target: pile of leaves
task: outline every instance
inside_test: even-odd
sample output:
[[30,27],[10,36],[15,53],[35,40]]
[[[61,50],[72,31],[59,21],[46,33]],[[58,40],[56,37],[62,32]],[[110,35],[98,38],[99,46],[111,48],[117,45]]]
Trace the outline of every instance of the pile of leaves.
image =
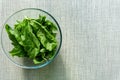
[[49,20],[46,19],[46,16],[40,16],[36,19],[34,19],[26,17],[21,21],[17,21],[17,22],[14,26],[14,28],[11,28],[7,23],[5,26],[7,32],[9,37],[12,42],[11,42],[14,47],[10,52],[11,55],[14,56],[23,57],[27,57],[33,60],[34,64],[39,64],[43,62],[53,58],[57,47],[57,39],[56,41],[57,28],[55,24]]

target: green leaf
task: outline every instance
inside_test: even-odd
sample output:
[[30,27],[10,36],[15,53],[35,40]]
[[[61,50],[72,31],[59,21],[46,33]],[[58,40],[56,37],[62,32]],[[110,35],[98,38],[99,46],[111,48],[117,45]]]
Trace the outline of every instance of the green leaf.
[[40,61],[35,58],[33,60],[34,64],[39,64],[44,62],[44,60]]
[[41,43],[45,48],[47,50],[52,51],[55,47],[56,49],[57,44],[54,40],[54,42],[52,42],[48,39],[47,39],[45,34],[40,30],[37,32],[37,36]]
[[12,56],[25,57],[27,57],[28,56],[24,50],[20,45],[16,45],[10,52]]
[[5,27],[9,37],[11,41],[14,41],[12,42],[17,43],[17,41],[14,35],[14,32],[11,27],[7,24],[6,23]]
[[32,31],[32,29],[29,22],[31,22],[29,20],[25,19],[24,18],[23,23],[22,21],[19,25],[18,23],[18,27],[15,28],[15,38],[17,39],[18,43],[24,47],[24,49],[28,54],[30,58],[32,58],[36,57],[39,52],[40,47],[40,43],[36,36],[35,35]]
[[28,56],[26,55],[24,50],[21,45],[20,46],[16,39],[14,35],[14,32],[11,27],[7,24],[6,23],[5,27],[10,39],[11,39],[12,43],[14,46],[14,47],[10,52],[12,56],[16,56],[17,55],[19,57],[21,57],[26,56],[24,57]]

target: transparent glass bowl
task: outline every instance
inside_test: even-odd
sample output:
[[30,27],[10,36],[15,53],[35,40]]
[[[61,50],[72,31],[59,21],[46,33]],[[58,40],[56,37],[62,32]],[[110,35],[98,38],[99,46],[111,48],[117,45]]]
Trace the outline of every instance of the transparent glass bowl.
[[[57,55],[61,47],[62,39],[62,35],[60,27],[58,23],[52,15],[45,11],[40,9],[32,8],[25,8],[27,9],[23,9],[16,12],[11,15],[6,21],[3,26],[1,36],[1,42],[2,48],[5,54],[9,59],[9,60],[15,64],[16,65],[22,68],[29,69],[35,69],[43,67],[47,65],[51,62],[53,61],[53,60]],[[38,18],[39,14],[42,15],[46,16],[47,19],[51,21],[57,26],[58,30],[57,36],[56,38],[58,42],[58,44],[55,54],[54,58],[52,60],[48,60],[47,62],[36,65],[34,64],[32,60],[30,60],[27,58],[12,57],[9,52],[11,49],[12,51],[13,45],[12,46],[11,42],[5,29],[5,24],[9,24],[13,29],[15,22],[16,24],[16,20],[23,20],[25,16],[27,16],[31,18]]]

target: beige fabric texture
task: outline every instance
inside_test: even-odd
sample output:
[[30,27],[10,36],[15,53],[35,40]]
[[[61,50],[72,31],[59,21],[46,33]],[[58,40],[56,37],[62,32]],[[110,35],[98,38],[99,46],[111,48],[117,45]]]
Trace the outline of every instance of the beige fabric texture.
[[34,70],[27,70],[17,67],[9,61],[2,51],[2,49],[0,49],[0,80],[120,80],[120,0],[0,0],[0,32],[2,27],[2,26],[7,18],[13,13],[21,9],[26,8],[39,8],[44,10],[48,12],[54,16],[58,22],[61,28],[63,37],[63,41],[60,53],[52,63],[45,67],[40,69]]

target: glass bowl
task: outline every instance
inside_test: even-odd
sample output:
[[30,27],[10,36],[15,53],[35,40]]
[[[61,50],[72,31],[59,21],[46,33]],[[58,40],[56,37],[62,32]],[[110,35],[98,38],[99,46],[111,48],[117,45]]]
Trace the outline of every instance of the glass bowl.
[[[23,9],[16,12],[11,15],[6,21],[3,26],[1,36],[1,43],[3,51],[10,61],[14,63],[16,65],[22,68],[29,69],[35,69],[43,67],[47,65],[51,62],[52,62],[59,52],[59,51],[61,47],[62,39],[62,35],[60,27],[58,23],[52,15],[45,11],[40,9],[32,8],[25,8],[27,9]],[[26,58],[14,57],[16,56],[12,57],[9,52],[11,49],[12,51],[13,45],[12,46],[11,42],[5,29],[5,24],[9,24],[13,29],[13,27],[16,22],[16,20],[23,20],[25,16],[27,16],[31,18],[38,18],[39,14],[42,15],[46,16],[47,19],[52,21],[56,26],[58,28],[58,32],[56,38],[58,42],[58,45],[56,50],[55,55],[52,59],[40,64],[37,64],[37,65],[33,63],[33,61],[27,58]]]

